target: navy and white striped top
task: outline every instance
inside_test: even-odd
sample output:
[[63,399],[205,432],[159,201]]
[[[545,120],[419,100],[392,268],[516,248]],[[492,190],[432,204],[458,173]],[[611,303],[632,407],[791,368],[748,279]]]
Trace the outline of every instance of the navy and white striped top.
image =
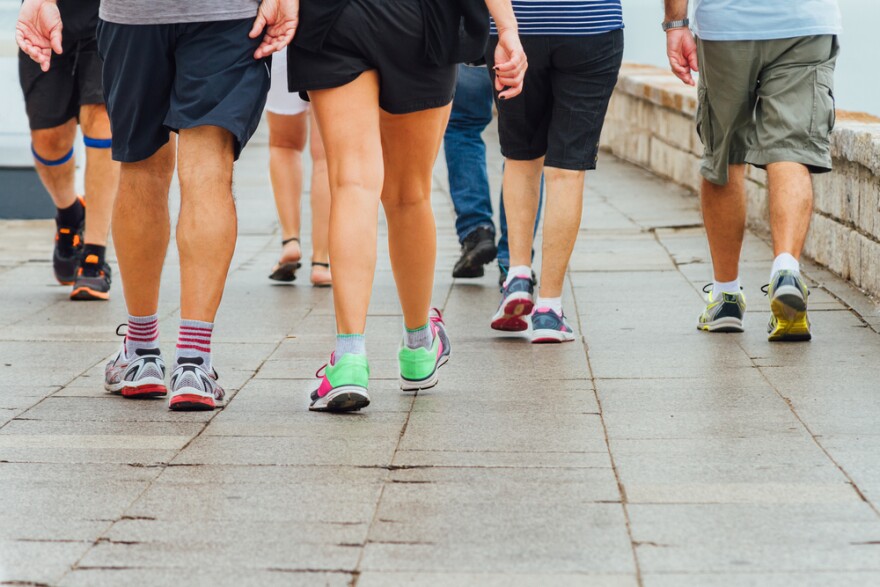
[[[621,0],[512,0],[514,10],[521,35],[595,35],[620,29],[624,27]],[[497,31],[493,20],[491,26],[491,34],[496,35]]]

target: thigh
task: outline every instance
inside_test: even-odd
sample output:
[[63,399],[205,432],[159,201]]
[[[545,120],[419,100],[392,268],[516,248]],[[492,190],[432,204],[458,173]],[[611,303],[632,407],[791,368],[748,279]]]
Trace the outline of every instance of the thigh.
[[269,142],[270,146],[296,150],[301,152],[305,150],[308,134],[308,124],[309,116],[308,112],[295,115],[278,114],[268,110],[266,115],[269,131]]
[[253,55],[261,40],[248,38],[253,19],[232,20],[175,25],[177,33],[174,56],[176,69],[169,110],[165,125],[174,130],[204,126],[216,126],[228,130],[235,138],[234,147],[236,159],[258,126],[265,105],[270,83],[271,58],[256,60]]
[[580,171],[595,169],[598,153],[600,136],[611,95],[617,82],[623,54],[623,30],[617,30],[599,35],[575,37],[555,37],[552,47],[551,85],[553,98],[552,116],[548,133],[548,146],[545,166]]
[[59,55],[53,54],[49,70],[44,73],[38,64],[25,54],[19,50],[19,79],[24,98],[30,129],[37,130],[55,128],[76,117],[78,109],[74,79],[72,75],[72,63],[66,54]]
[[104,104],[102,77],[103,63],[98,52],[96,39],[92,37],[78,42],[77,47],[75,77],[79,106],[87,105]]
[[[550,65],[550,36],[530,36],[521,37],[522,43],[529,60],[522,93],[514,98],[505,100],[496,99],[499,135],[502,153],[507,158],[514,160],[533,160],[545,156],[547,149],[548,133],[553,105]],[[491,79],[494,86],[494,52],[499,38],[492,36],[486,54]]]
[[124,25],[101,21],[98,28],[98,48],[104,64],[102,82],[113,137],[112,154],[115,160],[130,163],[148,159],[169,141],[169,131],[163,124],[168,112],[175,69],[173,54],[172,25]]

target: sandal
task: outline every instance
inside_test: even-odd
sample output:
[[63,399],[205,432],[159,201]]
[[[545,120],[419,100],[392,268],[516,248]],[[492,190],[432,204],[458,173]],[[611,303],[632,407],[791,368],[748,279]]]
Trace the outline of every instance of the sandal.
[[[294,282],[296,278],[296,271],[303,265],[298,261],[289,261],[285,262],[280,262],[274,267],[272,272],[269,277],[271,280],[288,283]],[[299,238],[295,237],[282,241],[282,247],[292,242],[300,242]]]
[[[311,262],[312,270],[311,282],[314,287],[324,288],[332,286],[332,279],[329,274],[330,264],[321,262],[315,262]],[[315,279],[315,267],[320,267],[328,269],[328,274],[326,279]]]

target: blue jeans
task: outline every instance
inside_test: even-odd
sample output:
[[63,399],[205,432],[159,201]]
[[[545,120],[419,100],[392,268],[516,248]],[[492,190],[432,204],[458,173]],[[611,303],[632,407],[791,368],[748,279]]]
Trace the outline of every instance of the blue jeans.
[[[486,68],[460,65],[457,86],[449,123],[444,138],[444,146],[449,176],[450,191],[456,215],[456,231],[461,242],[478,227],[486,227],[495,232],[492,203],[487,168],[486,147],[481,134],[493,120],[493,87]],[[502,196],[500,211],[500,223],[501,233],[498,245],[498,262],[509,266],[509,252],[507,236],[507,225]]]

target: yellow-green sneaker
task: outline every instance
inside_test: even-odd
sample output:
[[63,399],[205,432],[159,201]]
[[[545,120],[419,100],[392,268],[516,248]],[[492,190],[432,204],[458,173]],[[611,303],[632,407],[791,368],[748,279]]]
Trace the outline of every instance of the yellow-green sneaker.
[[743,320],[746,307],[745,295],[741,292],[731,293],[723,293],[719,299],[713,299],[712,284],[708,284],[703,290],[707,294],[706,307],[698,320],[697,329],[709,332],[744,332]]
[[809,291],[798,271],[780,270],[775,273],[765,290],[769,297],[772,315],[768,327],[768,340],[773,341],[807,341],[811,339],[811,326],[807,314],[807,300]]
[[430,312],[429,323],[433,336],[433,341],[430,349],[421,348],[411,349],[402,344],[399,351],[400,383],[401,391],[416,391],[432,388],[438,384],[438,369],[448,362],[451,352],[451,346],[442,317],[439,310],[432,308]]

